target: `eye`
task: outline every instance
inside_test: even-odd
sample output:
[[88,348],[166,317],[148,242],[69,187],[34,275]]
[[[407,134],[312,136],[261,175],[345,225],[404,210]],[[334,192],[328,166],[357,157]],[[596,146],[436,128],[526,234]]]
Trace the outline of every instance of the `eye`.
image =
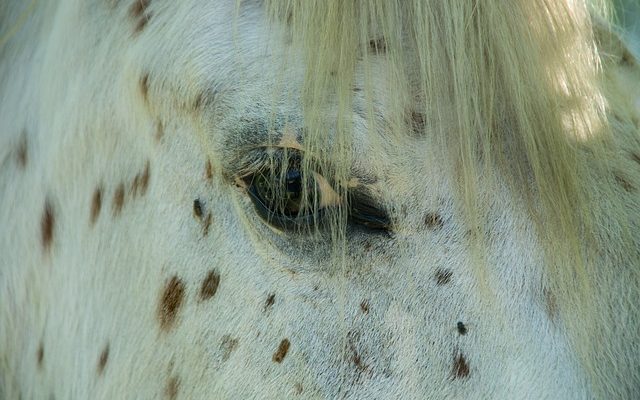
[[279,149],[270,151],[267,157],[250,163],[251,169],[257,172],[243,177],[247,192],[259,216],[270,225],[279,229],[302,232],[308,232],[313,228],[321,228],[328,218],[330,212],[344,205],[348,206],[347,213],[349,225],[364,227],[367,231],[386,232],[391,228],[391,222],[386,210],[378,205],[367,193],[361,190],[352,190],[340,197],[326,177],[311,166],[305,169],[307,176],[303,173],[301,153],[288,149],[284,151]]
[[257,212],[266,222],[275,227],[288,230],[307,229],[321,222],[326,207],[330,206],[332,202],[338,201],[338,197],[326,180],[320,175],[311,171],[310,176],[303,176],[300,156],[290,157],[286,165],[286,169],[273,165],[264,167],[254,174],[244,179],[248,186],[247,191]]

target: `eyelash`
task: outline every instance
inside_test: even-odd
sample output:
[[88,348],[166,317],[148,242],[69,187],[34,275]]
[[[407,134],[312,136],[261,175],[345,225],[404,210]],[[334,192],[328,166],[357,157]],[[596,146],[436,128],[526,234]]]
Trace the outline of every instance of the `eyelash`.
[[[333,194],[322,191],[318,182],[320,178],[328,184],[329,190],[334,191],[332,187],[322,174],[311,169],[313,176],[304,179],[300,167],[302,159],[302,154],[296,150],[275,150],[268,158],[263,150],[249,164],[254,172],[246,175],[242,178],[246,186],[246,191],[250,198],[258,215],[268,224],[277,228],[292,231],[302,232],[322,227],[332,209],[339,207],[338,203],[323,206],[323,197]],[[388,231],[391,225],[389,217],[384,209],[376,206],[372,199],[359,191],[354,191],[347,194],[348,216],[349,224],[359,226],[373,232]],[[287,161],[286,171],[281,171]],[[309,185],[305,188],[300,185],[305,183]],[[282,187],[273,190],[278,184]],[[289,200],[293,194],[293,203]],[[286,152],[292,153],[288,158]],[[287,206],[294,207],[287,210]],[[281,182],[275,182],[277,178]]]

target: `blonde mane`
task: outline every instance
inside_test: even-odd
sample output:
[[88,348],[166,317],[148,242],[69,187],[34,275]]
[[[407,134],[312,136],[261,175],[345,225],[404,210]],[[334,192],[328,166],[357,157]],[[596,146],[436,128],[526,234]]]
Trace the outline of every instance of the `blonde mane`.
[[[385,119],[386,133],[396,140],[415,134],[443,149],[442,160],[455,166],[456,192],[466,221],[476,240],[476,275],[483,277],[489,266],[481,253],[486,234],[480,227],[490,204],[479,197],[478,180],[495,173],[505,180],[531,215],[546,253],[545,284],[556,293],[558,306],[574,346],[591,377],[594,389],[624,393],[628,388],[610,388],[619,370],[633,365],[632,357],[639,352],[603,343],[602,337],[619,336],[625,328],[616,327],[600,304],[610,304],[609,271],[602,271],[603,258],[598,243],[608,236],[608,251],[615,254],[636,254],[637,238],[623,222],[635,220],[637,211],[628,207],[616,191],[620,183],[615,171],[621,156],[613,131],[625,131],[638,152],[638,133],[632,122],[636,111],[617,102],[620,87],[612,87],[611,72],[602,70],[612,43],[602,44],[597,35],[609,35],[610,41],[619,41],[614,31],[609,3],[571,0],[403,1],[372,0],[368,2],[268,0],[271,18],[288,26],[287,37],[302,54],[307,65],[302,97],[307,130],[305,148],[309,152],[327,150],[327,132],[332,132],[330,158],[338,167],[333,178],[336,182],[348,182],[352,127],[349,118],[353,106],[354,86],[367,92],[376,80],[386,81],[389,112]],[[638,324],[637,299],[640,295],[638,260],[625,259],[632,264],[629,286],[617,301],[632,307],[631,329]],[[324,112],[332,99],[337,107],[336,127],[327,128]],[[382,56],[387,66],[383,74],[370,70],[371,61]],[[370,126],[376,126],[376,106],[369,95],[368,114]],[[627,361],[613,360],[610,355],[623,352]],[[610,122],[612,118],[623,124],[616,127]],[[334,229],[340,231],[340,217]],[[613,229],[607,219],[615,220]]]

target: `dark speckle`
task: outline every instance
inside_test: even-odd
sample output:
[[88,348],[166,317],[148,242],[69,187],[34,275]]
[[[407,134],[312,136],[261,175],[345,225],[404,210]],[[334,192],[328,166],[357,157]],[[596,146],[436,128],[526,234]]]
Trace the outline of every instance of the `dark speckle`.
[[280,343],[276,352],[272,355],[272,360],[277,363],[281,363],[283,361],[287,354],[290,346],[290,344],[289,340],[285,338]]
[[640,164],[640,154],[632,153],[631,152],[631,157],[636,163]]
[[467,331],[467,328],[463,322],[459,321],[458,323],[457,321],[457,330],[460,335],[466,335]]
[[150,162],[147,160],[145,164],[145,167],[140,178],[140,194],[144,196],[146,193],[149,185],[150,175]]
[[146,10],[150,3],[150,0],[134,0],[132,5],[130,9],[130,13],[132,17],[138,18],[141,17]]
[[113,201],[112,205],[113,215],[117,216],[121,213],[125,200],[125,186],[121,183],[117,187],[113,197]]
[[634,64],[634,58],[632,54],[627,50],[625,49],[622,54],[621,57],[620,61],[620,65],[628,67],[632,67]]
[[175,400],[177,397],[179,389],[180,384],[180,380],[177,376],[173,376],[168,379],[168,380],[166,385],[164,395],[165,393],[165,398],[169,400]]
[[101,353],[98,360],[97,369],[98,375],[102,375],[106,366],[108,360],[109,354],[109,344],[107,344]]
[[40,342],[36,354],[37,364],[39,368],[42,368],[43,364],[44,356],[44,346],[42,342]]
[[130,193],[133,197],[137,196],[140,184],[140,174],[137,174],[134,178],[134,180],[132,181]]
[[24,131],[22,137],[18,146],[17,153],[17,160],[18,164],[21,169],[25,169],[28,161],[28,148],[27,135]]
[[210,160],[207,160],[205,166],[205,177],[207,181],[211,182],[213,178],[213,169],[212,164]]
[[271,308],[275,302],[275,293],[270,293],[267,298],[264,305],[263,311],[265,312]]
[[378,38],[374,39],[369,40],[369,49],[372,53],[377,54],[382,54],[386,52],[386,42],[384,38]]
[[130,15],[136,22],[135,28],[135,32],[138,33],[143,30],[148,22],[152,15],[148,8],[151,0],[134,0],[134,1],[130,9]]
[[45,201],[44,210],[41,219],[41,240],[43,248],[46,250],[50,248],[53,238],[55,226],[55,219],[53,207],[48,199]]
[[451,374],[452,379],[460,379],[467,378],[470,373],[470,369],[468,364],[463,354],[457,354],[454,358],[453,368]]
[[195,98],[193,104],[193,108],[196,112],[197,111],[202,108],[206,100],[206,96],[204,92],[200,92]]
[[137,196],[138,194],[142,196],[145,195],[148,188],[150,176],[150,164],[148,160],[146,161],[144,170],[136,175],[132,181],[131,188],[130,192],[133,197]]
[[203,281],[201,286],[200,293],[200,300],[202,301],[207,300],[211,298],[216,294],[220,281],[220,276],[215,270],[211,270],[207,275]]
[[556,298],[552,291],[546,288],[543,290],[543,294],[545,303],[545,310],[549,318],[553,321],[558,313],[558,307],[557,303]]
[[102,190],[99,186],[98,188],[96,188],[92,197],[91,205],[90,218],[90,225],[94,225],[98,217],[101,210],[102,202]]
[[451,270],[438,269],[435,274],[435,279],[437,284],[440,285],[444,285],[450,283],[453,274]]
[[162,122],[158,120],[156,123],[156,131],[154,136],[155,136],[156,141],[161,141],[164,136],[164,126]]
[[170,329],[174,323],[178,312],[182,304],[184,299],[185,285],[177,276],[173,276],[166,284],[161,297],[158,309],[158,316],[161,329],[166,330]]
[[360,308],[361,310],[364,314],[368,314],[369,312],[369,302],[366,300],[362,300],[362,301],[360,304]]
[[411,111],[411,128],[414,134],[416,135],[420,135],[424,134],[425,124],[425,119],[424,114],[415,111]]
[[224,335],[222,338],[221,345],[220,347],[222,352],[222,360],[223,362],[227,361],[230,357],[232,353],[237,347],[239,343],[239,340],[228,335]]
[[618,171],[614,176],[617,183],[619,185],[626,191],[629,192],[633,191],[634,189],[633,185],[620,173]]
[[202,205],[199,199],[195,199],[193,203],[193,210],[194,216],[198,218],[199,219],[201,219],[203,215]]
[[148,101],[149,83],[149,74],[145,73],[140,79],[139,85],[142,96],[146,103]]
[[369,370],[369,366],[365,364],[360,353],[357,348],[357,344],[360,335],[356,332],[350,331],[347,336],[347,343],[351,352],[351,356],[350,360],[355,366],[359,374]]
[[441,229],[444,225],[443,219],[442,218],[439,214],[435,213],[427,213],[424,220],[425,224],[428,228],[433,230],[437,229]]
[[202,223],[203,232],[203,236],[207,236],[209,232],[210,227],[212,222],[212,214],[210,213],[209,212]]

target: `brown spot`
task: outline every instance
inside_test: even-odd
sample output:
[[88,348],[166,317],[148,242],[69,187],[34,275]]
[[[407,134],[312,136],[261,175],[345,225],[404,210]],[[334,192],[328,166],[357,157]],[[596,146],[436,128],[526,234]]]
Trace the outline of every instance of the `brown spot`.
[[368,240],[366,240],[363,245],[365,251],[369,253],[372,248],[372,243]]
[[195,97],[193,105],[193,109],[196,111],[202,108],[202,107],[206,100],[205,92],[201,92]]
[[37,364],[39,368],[42,368],[43,364],[44,354],[44,347],[42,342],[40,342],[36,354]]
[[453,379],[457,379],[468,378],[470,371],[469,366],[463,354],[459,354],[454,357],[453,369],[452,367],[451,378]]
[[114,194],[112,206],[113,214],[114,216],[118,216],[121,212],[124,204],[125,198],[125,188],[123,183],[121,183],[116,189],[115,193]]
[[158,311],[158,316],[161,329],[166,330],[170,329],[174,323],[179,309],[183,302],[185,289],[185,285],[177,276],[173,276],[166,284],[160,300]]
[[132,182],[131,186],[130,193],[132,196],[133,197],[137,196],[140,184],[140,178],[141,178],[140,174],[137,174]]
[[615,179],[618,185],[622,186],[622,187],[625,191],[630,192],[634,190],[633,186],[625,177],[621,175],[622,174],[618,172],[614,174]]
[[417,135],[421,135],[424,133],[425,123],[425,118],[424,114],[415,111],[411,111],[411,128],[414,134]]
[[220,276],[215,270],[211,270],[207,275],[203,281],[201,286],[200,293],[200,300],[202,301],[207,300],[211,298],[216,294],[220,281]]
[[130,9],[130,15],[135,18],[138,18],[142,16],[146,11],[146,10],[150,3],[150,0],[134,0],[134,1]]
[[272,307],[275,302],[275,293],[270,293],[272,294],[269,294],[266,300],[263,308],[263,312],[265,312]]
[[164,136],[164,127],[162,122],[158,120],[156,123],[156,128],[155,137],[156,141],[160,141]]
[[177,397],[179,389],[180,384],[180,380],[177,376],[173,376],[168,379],[164,394],[167,399],[171,400],[175,400]]
[[549,289],[545,288],[543,291],[543,294],[545,302],[545,310],[549,319],[554,320],[556,316],[558,311],[558,307],[555,295]]
[[45,200],[44,209],[41,219],[41,239],[43,248],[46,250],[50,248],[52,243],[55,226],[55,220],[54,211],[52,206],[49,200]]
[[209,232],[209,230],[212,220],[212,214],[210,213],[208,213],[204,221],[203,222],[203,236],[207,236]]
[[102,190],[99,186],[98,188],[96,188],[92,197],[90,215],[90,225],[94,225],[100,213],[102,204]]
[[459,321],[458,323],[457,321],[457,330],[460,335],[466,335],[467,331],[467,328],[463,322]]
[[286,338],[280,342],[280,343],[277,350],[273,355],[271,360],[277,363],[281,363],[283,361],[287,354],[290,346],[290,341]]
[[369,51],[375,54],[381,54],[385,53],[387,48],[386,41],[384,38],[378,38],[374,39],[369,40]]
[[136,19],[135,33],[142,31],[150,19],[152,15],[148,8],[151,0],[135,0],[130,9],[130,15],[135,21]]
[[98,360],[97,369],[98,375],[102,375],[106,366],[108,360],[109,354],[109,344],[107,344],[101,353]]
[[220,348],[222,352],[222,360],[223,362],[227,361],[230,357],[232,352],[238,347],[239,341],[237,338],[233,338],[229,335],[223,335],[222,340]]
[[630,51],[626,49],[624,49],[620,60],[620,65],[627,67],[632,67],[634,64],[634,58]]
[[640,164],[640,154],[632,153],[631,152],[631,157],[636,163]]
[[367,300],[363,300],[360,304],[360,308],[361,310],[364,314],[368,314],[369,310],[369,304]]
[[141,78],[139,83],[142,96],[146,103],[148,101],[149,83],[149,74],[145,73]]
[[435,213],[426,213],[424,221],[425,221],[425,225],[430,229],[434,230],[443,228],[444,224],[442,217],[439,214]]
[[28,161],[28,145],[27,141],[26,132],[23,132],[23,135],[21,140],[18,146],[17,153],[17,162],[21,169],[25,169],[26,166]]
[[201,219],[203,215],[202,205],[199,199],[195,199],[193,203],[193,212],[195,217],[199,219]]
[[146,193],[149,185],[150,175],[150,162],[147,160],[145,164],[145,168],[141,176],[140,181],[140,194],[144,196]]
[[356,347],[356,343],[359,339],[359,334],[355,332],[349,331],[347,337],[348,341],[348,345],[351,352],[351,356],[350,360],[352,361],[356,368],[359,374],[368,370],[369,366],[364,363],[361,356]]
[[205,178],[210,182],[212,181],[213,177],[213,169],[212,164],[210,160],[207,160],[205,166]]
[[452,271],[448,270],[438,269],[435,274],[435,279],[437,284],[440,285],[444,285],[450,283],[453,274]]
[[294,386],[294,394],[298,395],[302,394],[303,390],[303,387],[301,383],[296,383]]
[[353,349],[353,353],[351,359],[355,366],[358,371],[363,372],[367,370],[367,365],[364,364],[358,352]]

